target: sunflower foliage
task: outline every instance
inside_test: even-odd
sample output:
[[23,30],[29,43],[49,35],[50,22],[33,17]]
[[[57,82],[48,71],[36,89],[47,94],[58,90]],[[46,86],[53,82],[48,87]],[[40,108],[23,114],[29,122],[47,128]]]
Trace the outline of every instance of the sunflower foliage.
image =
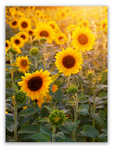
[[6,20],[5,59],[6,97],[5,96],[6,130],[5,135],[6,142],[107,142],[107,117],[107,71],[108,73],[107,64],[107,8],[106,6],[80,7],[76,6],[70,7],[42,7],[28,6],[24,7],[14,6],[6,6],[5,14]]

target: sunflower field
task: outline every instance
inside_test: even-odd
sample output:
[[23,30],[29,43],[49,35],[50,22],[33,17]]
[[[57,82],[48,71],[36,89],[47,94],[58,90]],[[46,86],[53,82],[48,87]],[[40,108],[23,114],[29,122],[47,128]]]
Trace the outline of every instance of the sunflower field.
[[5,89],[6,93],[5,94],[5,138],[6,142],[107,142],[107,62],[107,6],[60,6],[48,7],[34,6],[12,6],[6,6],[5,11],[5,84],[6,82]]

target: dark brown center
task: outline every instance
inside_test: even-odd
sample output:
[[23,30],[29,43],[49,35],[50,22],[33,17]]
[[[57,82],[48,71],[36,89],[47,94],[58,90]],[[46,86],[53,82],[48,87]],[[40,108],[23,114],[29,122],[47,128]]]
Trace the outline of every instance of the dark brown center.
[[64,67],[69,68],[71,68],[75,65],[76,61],[74,57],[70,55],[68,55],[64,57],[62,61],[62,62],[64,66]]
[[26,28],[28,26],[27,22],[23,21],[21,25],[22,25],[23,28]]
[[46,31],[41,31],[40,34],[41,37],[48,37],[49,35],[50,34]]
[[34,77],[30,79],[27,83],[28,87],[31,91],[36,91],[40,89],[43,83],[43,81],[41,77],[39,75],[38,77]]
[[25,67],[28,65],[27,60],[22,60],[21,63],[22,66]]
[[12,24],[12,25],[16,25],[17,23],[17,21],[13,21]]
[[62,40],[64,38],[61,36],[60,35],[59,40]]
[[87,26],[87,23],[85,22],[82,23],[84,24],[82,25]]
[[28,33],[31,35],[33,34],[33,31],[30,30]]
[[51,24],[50,27],[51,25],[52,29],[54,29],[54,25]]
[[80,44],[85,45],[88,41],[88,39],[86,35],[85,34],[81,34],[78,36],[78,40]]
[[20,44],[20,40],[16,39],[15,42],[16,44]]
[[21,38],[25,39],[25,35],[21,35]]
[[107,27],[106,26],[106,23],[103,23],[103,28]]
[[6,47],[8,47],[8,43],[6,43]]

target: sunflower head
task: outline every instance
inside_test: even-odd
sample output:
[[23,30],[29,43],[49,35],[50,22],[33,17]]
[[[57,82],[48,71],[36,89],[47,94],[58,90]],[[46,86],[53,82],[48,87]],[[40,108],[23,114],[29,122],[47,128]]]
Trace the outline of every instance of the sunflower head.
[[15,50],[11,47],[10,49],[9,47],[9,51],[13,54],[17,54],[17,51]]
[[86,73],[86,77],[90,80],[93,80],[94,74],[94,70],[90,70],[92,69],[88,70]]
[[71,84],[66,88],[68,88],[67,91],[69,93],[75,94],[78,90],[78,86],[74,85],[75,84]]
[[29,19],[25,18],[21,18],[19,21],[19,29],[24,31],[30,28],[31,28],[31,23]]
[[91,47],[96,43],[94,42],[95,40],[94,34],[91,33],[91,30],[87,29],[89,28],[84,29],[86,28],[81,28],[79,27],[75,29],[72,34],[72,38],[73,40],[72,41],[72,45],[78,49],[82,51],[86,51],[85,50],[89,51],[93,48]]
[[78,70],[82,68],[81,66],[82,64],[82,57],[81,53],[75,50],[70,47],[70,48],[65,49],[67,50],[63,49],[63,51],[57,53],[55,59],[56,57],[56,63],[55,61],[56,66],[59,70],[59,72],[63,72],[65,74],[63,75],[70,76],[71,74],[75,74],[80,71]]
[[24,56],[19,57],[21,56],[16,57],[16,60],[15,64],[18,68],[19,66],[18,71],[25,73],[27,71],[29,70],[27,69],[31,68],[29,66],[30,62],[28,60],[27,54],[24,58]]
[[25,103],[26,99],[26,95],[27,94],[23,93],[23,91],[20,91],[16,93],[15,96],[15,100],[17,104],[20,104]]
[[25,77],[22,77],[23,80],[17,83],[21,86],[21,90],[22,90],[27,93],[27,96],[31,97],[32,100],[39,99],[41,95],[45,96],[49,91],[48,88],[49,90],[49,86],[51,82],[51,77],[49,77],[49,73],[50,74],[48,71],[44,71],[44,73],[42,69],[39,71],[37,70],[36,72],[32,74],[30,73],[25,73]]
[[63,111],[59,111],[58,109],[56,110],[54,110],[54,111],[50,113],[49,118],[49,120],[53,127],[54,126],[59,126],[64,123],[64,122],[66,118],[65,117],[65,113],[64,115]]
[[40,40],[41,45],[42,44],[45,44],[47,40],[46,37],[42,37]]

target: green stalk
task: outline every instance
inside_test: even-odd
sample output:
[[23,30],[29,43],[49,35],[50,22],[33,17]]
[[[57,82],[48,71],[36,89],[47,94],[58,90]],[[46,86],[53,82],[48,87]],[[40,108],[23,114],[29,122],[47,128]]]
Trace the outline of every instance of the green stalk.
[[43,44],[44,54],[44,72],[46,69],[46,49],[45,44]]
[[55,136],[54,138],[56,127],[54,126],[52,126],[52,142],[55,142]]
[[[74,111],[74,123],[77,119],[77,110],[78,106],[77,101],[77,92],[76,94],[76,99],[74,100],[75,102],[75,104],[74,108],[75,106]],[[73,132],[73,140],[76,141],[75,137],[76,133],[76,129],[74,129]]]
[[[94,88],[93,95],[93,110],[95,114],[95,90]],[[95,119],[93,117],[93,126],[95,129]],[[92,138],[92,142],[95,142],[95,139]]]
[[51,98],[51,107],[53,110],[53,98]]
[[15,103],[14,110],[14,123],[15,127],[14,132],[14,137],[16,143],[18,139],[17,134],[17,105]]

